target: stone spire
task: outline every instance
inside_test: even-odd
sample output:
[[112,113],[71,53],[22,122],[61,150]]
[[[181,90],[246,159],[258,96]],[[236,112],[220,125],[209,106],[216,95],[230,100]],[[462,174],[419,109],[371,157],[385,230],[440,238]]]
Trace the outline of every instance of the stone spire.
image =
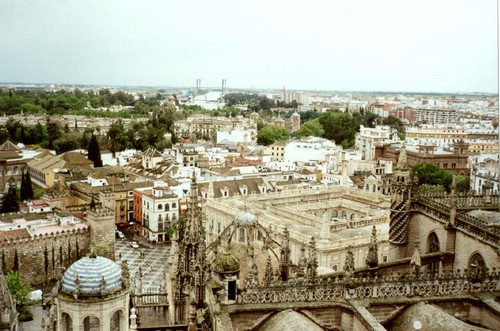
[[415,249],[410,261],[410,275],[414,276],[418,276],[421,265],[421,256],[419,246],[419,242],[417,239],[415,242]]
[[399,169],[406,169],[408,168],[408,164],[407,155],[406,146],[403,144],[401,148],[397,163],[396,168]]
[[451,195],[455,195],[456,193],[456,175],[453,175],[452,179],[451,188]]
[[272,281],[273,277],[273,271],[271,259],[271,256],[268,254],[266,265],[266,267],[264,279],[264,286],[269,287]]
[[351,277],[354,270],[355,265],[354,260],[354,256],[352,250],[352,246],[349,246],[346,255],[344,266],[344,268],[343,268],[347,277]]
[[366,258],[366,265],[371,268],[374,268],[378,266],[378,248],[376,232],[377,233],[376,227],[374,224],[372,230],[371,242],[369,248],[368,254]]
[[317,259],[316,242],[314,237],[312,237],[310,242],[309,245],[309,257],[307,265],[307,273],[306,275],[307,279],[310,284],[314,284],[316,282],[317,276],[317,268],[318,264]]
[[280,276],[282,281],[287,281],[289,277],[290,252],[289,241],[290,238],[288,229],[285,227],[283,236],[282,243],[280,258]]
[[198,185],[197,185],[195,172],[193,170],[192,178],[190,195],[189,212],[189,216],[187,221],[188,223],[186,227],[188,234],[194,238],[198,237],[198,231],[197,226],[199,213],[198,200]]
[[300,250],[301,251],[300,256],[298,263],[298,267],[297,274],[298,277],[303,277],[304,275],[304,271],[306,267],[307,263],[307,260],[305,252],[305,244],[302,242]]
[[258,273],[258,269],[255,263],[254,258],[254,249],[252,245],[247,246],[248,264],[248,268],[246,285],[247,287],[251,286],[252,287],[255,285]]
[[449,220],[447,226],[450,227],[454,227],[456,224],[456,219],[458,198],[456,192],[456,175],[453,175],[452,184],[451,183],[450,202],[450,215]]

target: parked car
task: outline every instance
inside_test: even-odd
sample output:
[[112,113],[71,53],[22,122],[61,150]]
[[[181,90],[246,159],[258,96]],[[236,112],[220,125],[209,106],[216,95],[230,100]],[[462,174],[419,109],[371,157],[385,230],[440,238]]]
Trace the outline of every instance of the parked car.
[[130,246],[135,249],[139,248],[139,246],[137,242],[136,241],[132,241],[131,243],[130,241]]
[[122,232],[118,230],[117,229],[116,234],[119,239],[124,239],[125,237],[123,233],[124,232]]

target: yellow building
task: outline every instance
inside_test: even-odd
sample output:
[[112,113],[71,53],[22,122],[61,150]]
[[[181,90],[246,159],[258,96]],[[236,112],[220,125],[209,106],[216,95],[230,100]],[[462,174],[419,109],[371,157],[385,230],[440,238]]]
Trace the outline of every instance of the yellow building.
[[78,167],[92,169],[93,167],[93,161],[88,160],[87,157],[79,152],[68,152],[58,155],[54,155],[49,152],[45,152],[37,156],[27,163],[29,173],[34,185],[44,188],[51,188],[57,183],[64,183],[64,177],[69,175],[74,168]]

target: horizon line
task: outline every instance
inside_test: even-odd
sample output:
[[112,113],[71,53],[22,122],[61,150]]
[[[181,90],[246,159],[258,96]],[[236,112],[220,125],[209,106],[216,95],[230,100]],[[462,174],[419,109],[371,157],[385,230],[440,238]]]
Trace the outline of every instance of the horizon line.
[[[322,89],[285,89],[285,91],[292,91],[296,92],[300,91],[317,92],[330,92],[353,93],[359,93],[390,94],[438,94],[447,95],[451,94],[472,95],[489,95],[498,96],[498,91],[494,92],[474,91],[456,91],[452,92],[450,91],[444,92],[422,91],[413,90],[411,91],[383,90],[362,90]],[[148,85],[111,84],[76,83],[60,83],[46,82],[42,83],[26,82],[0,82],[0,86],[9,85],[14,85],[18,84],[23,85],[45,85],[68,86],[81,86],[104,87],[143,87],[161,89],[161,88],[196,89],[196,86],[188,86]],[[269,87],[265,88],[253,87],[226,87],[226,90],[246,90],[250,91],[255,90],[264,91],[262,90],[283,91],[283,88],[275,88]],[[208,89],[213,90],[221,90],[221,86],[207,86],[205,87],[201,87],[200,90]]]

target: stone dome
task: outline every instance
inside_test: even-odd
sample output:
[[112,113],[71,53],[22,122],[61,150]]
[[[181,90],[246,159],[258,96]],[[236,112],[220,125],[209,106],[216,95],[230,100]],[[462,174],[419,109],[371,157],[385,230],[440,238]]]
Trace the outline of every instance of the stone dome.
[[[65,272],[62,279],[61,291],[72,294],[85,295],[98,295],[98,294],[114,292],[122,288],[122,269],[113,261],[107,258],[99,256],[93,257],[84,257],[72,264]],[[76,293],[78,287],[79,293]]]
[[234,273],[239,272],[240,268],[239,259],[230,253],[223,253],[218,255],[213,263],[213,265],[212,270],[217,273],[227,274],[228,273]]
[[251,225],[255,224],[256,220],[255,216],[252,214],[245,211],[240,213],[236,216],[235,220],[238,225]]

